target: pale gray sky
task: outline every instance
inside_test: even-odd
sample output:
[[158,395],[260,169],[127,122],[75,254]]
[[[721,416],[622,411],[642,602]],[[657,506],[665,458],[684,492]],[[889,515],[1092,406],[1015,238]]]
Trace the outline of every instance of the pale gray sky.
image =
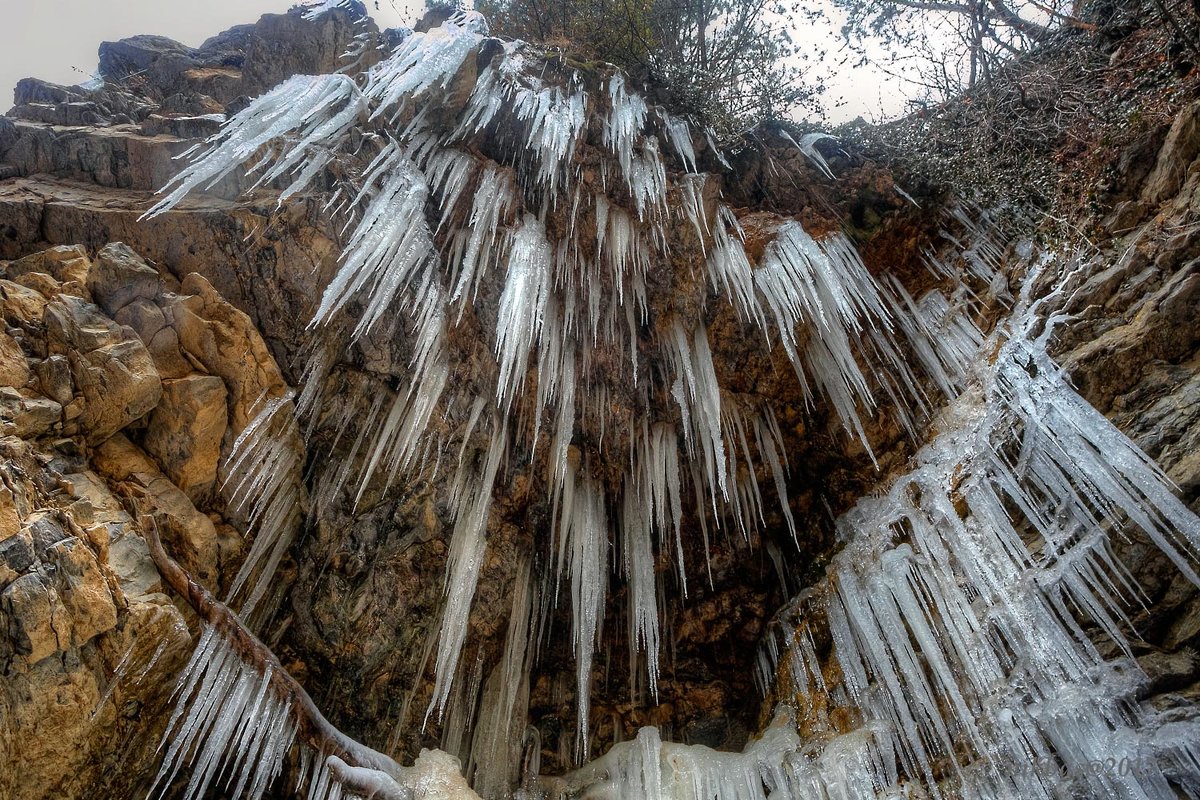
[[[295,0],[2,0],[6,25],[0,32],[0,110],[12,104],[12,89],[19,78],[30,76],[69,85],[87,80],[96,67],[99,42],[140,34],[164,35],[195,47],[208,37],[237,24],[253,22],[263,13],[283,13]],[[840,69],[830,84],[829,99],[845,98],[846,106],[830,112],[830,121],[838,122],[862,115],[870,119],[893,115],[902,109],[903,97],[912,91],[901,82],[870,69]],[[379,0],[377,9],[372,0],[367,2],[381,28],[411,23],[423,0]],[[836,43],[836,19],[827,26],[808,26],[795,34],[800,41]]]

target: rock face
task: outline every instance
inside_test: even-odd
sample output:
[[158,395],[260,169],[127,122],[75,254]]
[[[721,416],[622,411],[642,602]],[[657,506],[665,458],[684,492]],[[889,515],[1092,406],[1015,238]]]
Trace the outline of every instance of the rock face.
[[[145,525],[155,524],[175,557],[210,587],[227,590],[253,536],[251,520],[230,498],[223,466],[264,403],[301,384],[313,355],[305,330],[341,251],[338,236],[321,217],[322,199],[296,200],[278,208],[272,186],[239,201],[246,177],[234,175],[161,217],[138,221],[176,165],[170,160],[217,126],[215,118],[294,73],[333,71],[361,25],[352,9],[309,20],[294,12],[233,29],[195,49],[148,35],[102,46],[100,90],[22,81],[16,106],[0,124],[0,264],[0,669],[0,775],[23,774],[19,787],[0,782],[0,799],[141,796],[152,773],[174,673],[189,650],[194,620],[163,592],[141,536]],[[333,721],[375,746],[409,754],[438,743],[439,725],[417,732],[432,689],[426,653],[439,616],[449,537],[450,486],[413,485],[351,497],[323,495],[321,481],[362,463],[353,435],[375,398],[391,393],[411,354],[394,341],[369,337],[336,362],[322,388],[336,400],[305,424],[311,438],[288,440],[298,465],[315,461],[310,536],[285,559],[275,601],[283,609],[265,633]],[[731,536],[685,553],[689,575],[706,575],[687,600],[668,599],[673,659],[655,705],[620,670],[596,667],[596,749],[655,723],[681,740],[737,750],[761,725],[752,669],[758,637],[775,608],[818,574],[835,542],[827,520],[904,462],[910,451],[896,422],[882,414],[867,423],[880,468],[840,434],[829,408],[805,409],[786,364],[743,336],[733,314],[717,314],[709,323],[721,383],[775,398],[792,457],[788,491],[804,537],[797,553],[779,516],[767,520],[768,536],[745,541]],[[1139,209],[1117,220],[1069,310],[1077,315],[1057,349],[1081,392],[1158,460],[1195,510],[1200,510],[1200,270],[1197,106],[1188,106],[1152,148],[1153,161],[1122,194]],[[766,208],[797,216],[814,232],[836,228],[829,207],[862,221],[862,249],[872,270],[897,275],[916,293],[925,270],[920,255],[942,222],[933,211],[908,208],[884,168],[846,163],[840,183],[828,183],[780,140],[772,160],[741,153],[740,182],[722,189],[741,210],[748,250],[757,258],[771,231]],[[517,565],[549,527],[550,510],[531,498],[532,467],[495,498],[488,553],[470,622],[481,681],[500,657]],[[1126,543],[1151,602],[1139,619],[1152,694],[1197,694],[1197,664],[1186,649],[1200,644],[1200,598],[1141,542]],[[569,638],[561,635],[544,654],[529,691],[532,721],[545,743],[544,768],[565,768],[575,700]],[[623,662],[624,630],[612,623],[601,650]],[[547,623],[563,631],[570,622],[562,612]],[[699,541],[698,523],[690,519],[687,539]]]
[[[0,386],[0,680],[0,775],[21,775],[20,782],[0,781],[0,798],[136,796],[155,769],[155,734],[165,725],[173,676],[189,651],[191,638],[185,616],[165,594],[143,539],[144,525],[156,525],[191,571],[216,589],[228,582],[244,550],[241,534],[222,520],[223,502],[216,485],[218,461],[232,444],[231,416],[245,425],[247,410],[236,405],[223,377],[203,371],[205,362],[228,367],[253,352],[261,360],[235,376],[238,395],[268,396],[282,384],[278,371],[253,327],[227,324],[245,319],[205,283],[192,281],[205,295],[200,299],[170,291],[157,270],[123,243],[103,246],[93,257],[79,247],[55,247],[0,266],[0,298],[3,302],[3,379]],[[221,338],[195,336],[197,353],[186,350],[174,325],[186,331],[219,327]],[[180,373],[163,382],[159,362]]]

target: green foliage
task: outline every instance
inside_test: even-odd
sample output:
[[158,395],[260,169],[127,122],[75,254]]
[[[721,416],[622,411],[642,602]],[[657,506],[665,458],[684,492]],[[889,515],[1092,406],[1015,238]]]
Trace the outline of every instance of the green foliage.
[[479,0],[475,7],[487,17],[494,34],[560,46],[585,57],[613,63],[643,81],[666,89],[675,105],[704,119],[720,133],[730,133],[762,119],[793,117],[799,109],[814,111],[822,86],[809,79],[804,64],[818,54],[799,52],[788,32],[795,11],[773,0]]

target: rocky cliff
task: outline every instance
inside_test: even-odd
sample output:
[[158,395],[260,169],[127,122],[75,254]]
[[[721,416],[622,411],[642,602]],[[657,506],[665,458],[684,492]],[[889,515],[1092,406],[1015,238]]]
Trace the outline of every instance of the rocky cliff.
[[[330,343],[308,328],[346,242],[324,208],[342,177],[332,163],[311,193],[279,203],[282,181],[259,187],[238,171],[160,215],[143,219],[184,152],[255,97],[293,74],[360,73],[398,43],[349,7],[314,16],[295,12],[233,29],[194,49],[155,37],[137,37],[100,48],[101,86],[84,89],[22,80],[13,109],[0,122],[0,384],[0,670],[0,798],[140,796],[153,776],[175,676],[192,649],[195,615],[164,589],[143,538],[151,525],[186,569],[219,594],[233,587],[261,528],[231,467],[249,445],[267,407],[279,449],[271,458],[291,510],[277,519],[287,548],[256,623],[264,640],[338,727],[379,749],[412,758],[423,745],[455,749],[452,724],[420,723],[434,690],[433,635],[441,618],[455,499],[450,483],[367,484],[361,495],[326,490],[367,458],[354,439],[384,397],[393,397],[414,356],[403,332]],[[800,534],[794,542],[783,512],[763,506],[761,527],[705,538],[703,514],[684,520],[680,560],[693,581],[685,600],[675,584],[662,601],[669,641],[655,703],[630,671],[622,614],[630,588],[617,585],[592,677],[593,750],[600,751],[651,723],[676,740],[737,750],[766,723],[753,678],[758,640],[786,598],[818,579],[835,548],[832,519],[905,465],[916,446],[893,413],[864,413],[862,441],[846,435],[833,407],[806,399],[785,356],[752,340],[732,307],[707,312],[717,378],[734,393],[763,399],[775,415],[788,456],[787,508]],[[1063,200],[1059,210],[1096,239],[1055,351],[1081,393],[1157,460],[1193,510],[1200,511],[1200,198],[1200,113],[1174,87],[1141,134],[1109,158],[1122,186],[1094,209]],[[970,233],[945,214],[940,193],[922,194],[920,208],[897,192],[889,165],[825,147],[832,180],[787,136],[764,128],[725,154],[697,136],[695,158],[707,169],[728,157],[731,175],[700,200],[715,210],[718,192],[734,210],[756,262],[784,219],[797,218],[814,237],[849,224],[872,275],[895,277],[914,297],[936,283],[922,256]],[[530,458],[493,498],[461,682],[479,692],[504,647],[515,576],[536,557],[553,524]],[[1200,596],[1143,540],[1120,544],[1147,596],[1133,620],[1153,704],[1182,706],[1197,699]],[[544,616],[550,635],[529,686],[530,723],[538,731],[543,771],[562,772],[571,759],[577,688],[566,605]],[[482,50],[445,90],[447,107],[464,103],[491,53]],[[486,323],[467,316],[453,343],[468,354],[494,338]],[[977,322],[988,329],[1020,275],[1006,275]],[[603,398],[614,419],[632,418],[640,399],[633,393]],[[670,231],[674,263],[700,258],[683,232]],[[463,382],[494,380],[494,363],[466,369]],[[704,313],[699,306],[653,308],[654,318]],[[301,394],[292,405],[291,388],[306,385],[323,398],[314,411]],[[670,576],[674,556],[666,552],[656,570]],[[613,452],[632,449],[618,427]],[[696,288],[682,283],[666,306]],[[441,424],[462,425],[468,408]]]

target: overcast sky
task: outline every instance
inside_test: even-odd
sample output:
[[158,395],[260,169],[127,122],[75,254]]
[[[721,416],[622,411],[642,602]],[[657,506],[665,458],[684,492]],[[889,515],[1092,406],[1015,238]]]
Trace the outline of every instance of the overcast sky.
[[[236,24],[252,22],[264,13],[281,13],[294,4],[294,0],[4,0],[5,27],[0,32],[0,108],[6,108],[12,103],[12,88],[19,78],[31,76],[70,86],[88,79],[96,67],[99,42],[141,34],[164,35],[195,47],[207,38]],[[862,115],[872,120],[900,112],[907,87],[872,70],[839,70],[831,83],[828,100],[845,99],[845,106],[830,111],[830,121],[839,122]],[[424,4],[419,0],[367,0],[380,27],[412,24],[416,9]],[[827,29],[806,24],[796,37],[827,44],[836,42],[836,24],[832,21]]]

